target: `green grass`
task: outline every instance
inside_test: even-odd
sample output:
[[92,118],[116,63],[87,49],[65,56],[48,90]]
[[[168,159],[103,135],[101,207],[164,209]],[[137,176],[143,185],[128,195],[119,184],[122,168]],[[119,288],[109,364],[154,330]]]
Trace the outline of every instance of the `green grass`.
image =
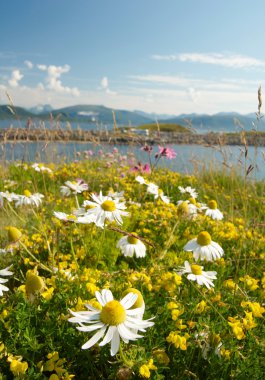
[[[265,271],[265,241],[264,237],[265,213],[265,182],[252,182],[233,173],[206,171],[196,175],[184,175],[164,169],[159,169],[144,177],[159,186],[172,202],[168,204],[146,192],[146,185],[140,185],[128,168],[114,163],[110,168],[104,159],[82,161],[59,165],[51,164],[52,174],[35,172],[29,165],[18,166],[11,164],[0,172],[0,191],[7,191],[7,179],[15,182],[8,190],[22,195],[25,189],[45,194],[40,208],[28,206],[17,207],[5,199],[0,212],[0,233],[1,249],[10,245],[5,227],[12,225],[22,231],[23,237],[10,252],[0,255],[0,270],[12,264],[12,274],[5,285],[9,288],[0,299],[0,379],[58,379],[70,379],[73,374],[77,380],[98,379],[141,379],[150,369],[150,379],[245,379],[251,377],[256,380],[264,379],[265,329],[264,321]],[[126,288],[137,288],[142,294],[146,305],[144,319],[155,317],[153,326],[142,333],[143,338],[122,345],[122,353],[110,357],[110,344],[103,346],[95,345],[86,351],[80,348],[94,334],[77,331],[75,324],[69,323],[70,310],[86,310],[85,303],[94,302],[94,291],[109,288],[119,301]],[[53,216],[53,211],[60,211],[70,214],[76,207],[75,196],[63,197],[59,187],[78,178],[84,179],[89,185],[89,190],[76,197],[80,205],[94,192],[123,191],[130,217],[123,217],[123,225],[108,224],[103,229],[93,224],[85,225],[61,222]],[[224,250],[223,258],[213,262],[197,262],[207,271],[217,271],[215,287],[210,289],[188,280],[186,275],[178,276],[175,270],[186,261],[193,262],[192,253],[182,250],[186,243],[202,231],[207,231]],[[190,198],[187,194],[181,194],[177,186],[192,186],[198,193],[197,202],[206,203],[213,198],[224,215],[224,220],[216,221],[205,216],[202,210],[194,220],[180,213],[176,202]],[[117,227],[125,232],[133,232],[148,241],[146,258],[124,257],[116,246],[123,233],[116,231]],[[33,294],[24,288],[28,278],[33,271],[45,282],[45,288]],[[26,368],[15,378],[16,359],[28,364]],[[243,333],[242,339],[238,330],[234,331],[228,322],[231,317],[236,319]],[[52,273],[43,267],[59,267],[61,271]],[[174,332],[175,340],[170,338]]]
[[178,124],[169,124],[165,123],[157,125],[158,124],[154,123],[152,124],[145,124],[137,127],[137,129],[146,130],[146,129],[150,131],[156,131],[160,130],[162,132],[167,132],[186,133],[192,133],[192,132],[189,128],[182,126]]

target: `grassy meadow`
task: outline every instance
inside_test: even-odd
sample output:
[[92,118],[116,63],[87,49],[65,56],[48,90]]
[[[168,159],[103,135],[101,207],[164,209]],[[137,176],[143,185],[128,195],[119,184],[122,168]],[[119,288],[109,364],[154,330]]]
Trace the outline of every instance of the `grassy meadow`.
[[0,242],[0,379],[86,380],[91,379],[243,379],[264,379],[265,367],[265,261],[265,182],[250,181],[247,175],[240,177],[235,172],[205,171],[190,176],[159,168],[159,161],[174,158],[174,152],[166,148],[157,153],[145,147],[152,164],[133,165],[114,148],[112,154],[93,157],[88,152],[85,158],[70,163],[37,165],[30,163],[12,163],[1,166],[0,183]]

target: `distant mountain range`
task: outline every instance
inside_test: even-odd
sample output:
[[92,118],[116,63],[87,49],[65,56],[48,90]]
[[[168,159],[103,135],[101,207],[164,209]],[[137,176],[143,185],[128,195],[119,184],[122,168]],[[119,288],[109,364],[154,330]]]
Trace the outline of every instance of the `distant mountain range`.
[[155,121],[159,123],[174,123],[189,127],[199,132],[212,131],[237,131],[241,129],[248,130],[253,129],[253,123],[258,125],[258,131],[265,131],[265,124],[262,118],[258,124],[255,113],[244,115],[232,112],[223,112],[212,115],[204,114],[183,114],[176,116],[161,114],[148,113],[139,111],[113,110],[104,106],[98,105],[78,105],[58,109],[54,109],[49,105],[39,105],[29,109],[4,105],[0,107],[0,120],[13,120],[17,118],[23,120],[30,118],[34,120],[50,120],[51,118],[66,122],[96,124],[113,124],[115,119],[118,127],[127,126],[131,125],[136,126],[150,123]]

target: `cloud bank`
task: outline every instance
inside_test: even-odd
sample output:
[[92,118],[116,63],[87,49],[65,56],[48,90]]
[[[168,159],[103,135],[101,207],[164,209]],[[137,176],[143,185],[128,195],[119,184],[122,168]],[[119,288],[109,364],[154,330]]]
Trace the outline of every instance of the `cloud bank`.
[[206,64],[217,65],[232,68],[240,68],[244,69],[249,68],[265,68],[265,61],[260,60],[255,58],[237,54],[212,53],[204,54],[206,53],[180,53],[182,54],[170,55],[153,55],[152,59],[156,60],[167,61],[171,61],[188,62]]

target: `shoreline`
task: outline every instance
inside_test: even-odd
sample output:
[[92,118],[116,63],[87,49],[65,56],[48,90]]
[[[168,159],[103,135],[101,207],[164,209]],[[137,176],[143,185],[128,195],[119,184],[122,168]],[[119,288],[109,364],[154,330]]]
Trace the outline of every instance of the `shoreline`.
[[173,144],[182,145],[202,145],[206,146],[219,145],[264,146],[265,146],[265,133],[248,132],[234,133],[228,133],[210,132],[205,134],[189,133],[163,132],[149,132],[149,134],[138,134],[126,131],[114,131],[76,130],[64,130],[60,129],[54,130],[44,129],[9,128],[0,130],[0,139],[1,143],[32,142],[39,142],[43,141],[54,142],[73,142],[94,143],[98,144],[103,143],[113,144],[144,145],[144,144],[153,145]]

